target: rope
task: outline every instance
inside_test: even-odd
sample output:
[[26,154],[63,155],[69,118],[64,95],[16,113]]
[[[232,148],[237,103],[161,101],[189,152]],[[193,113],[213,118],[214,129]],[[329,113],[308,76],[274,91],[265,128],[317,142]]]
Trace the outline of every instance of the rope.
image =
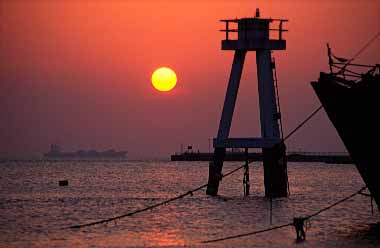
[[193,193],[202,189],[206,187],[208,185],[206,184],[187,192],[179,195],[175,197],[147,207],[140,209],[124,214],[110,218],[98,221],[92,222],[85,224],[74,225],[67,228],[73,228],[71,229],[79,228],[101,224],[117,220],[122,218],[127,217],[143,212],[153,209],[171,202],[182,198],[188,195],[192,195]]
[[[261,233],[268,232],[274,230],[279,229],[290,226],[295,226],[295,222],[293,219],[293,222],[290,222],[286,224],[276,226],[269,228],[251,232],[236,235],[228,236],[221,238],[204,241],[200,242],[203,243],[211,243],[223,241],[233,239],[249,236],[254,235]],[[344,202],[352,198],[357,195],[363,193],[361,192],[367,188],[366,185],[359,190],[344,198],[320,210],[312,214],[305,217],[293,218],[299,220],[306,221],[313,217],[317,216],[323,212],[328,210],[339,204]]]
[[324,107],[321,104],[317,109],[313,111],[310,115],[295,128],[282,140],[285,141],[289,138],[305,124]]
[[380,36],[380,31],[372,37],[356,54],[342,66],[341,70],[336,74],[338,74],[345,70],[345,67],[348,65],[362,53],[368,46]]
[[320,214],[321,213],[330,209],[337,205],[350,199],[359,194],[364,190],[368,187],[367,186],[363,186],[361,189],[342,199],[320,210],[304,218],[306,220],[311,218],[315,216]]
[[274,227],[261,230],[251,232],[242,234],[234,235],[235,236],[230,236],[222,238],[210,240],[200,242],[202,243],[211,243],[228,240],[231,239],[239,238],[253,235],[270,231],[282,228],[293,225],[293,223],[287,223],[289,224],[279,225]]
[[[73,225],[62,229],[76,229],[106,223],[134,215],[143,212],[150,210],[177,200],[189,195],[192,196],[194,192],[196,192],[206,187],[207,187],[208,184],[205,184],[193,189],[169,199],[147,207],[140,209],[124,214],[109,218],[84,224]],[[244,164],[221,176],[220,180],[223,178],[227,177],[241,169],[246,165]],[[254,161],[252,161],[248,163],[252,163]]]

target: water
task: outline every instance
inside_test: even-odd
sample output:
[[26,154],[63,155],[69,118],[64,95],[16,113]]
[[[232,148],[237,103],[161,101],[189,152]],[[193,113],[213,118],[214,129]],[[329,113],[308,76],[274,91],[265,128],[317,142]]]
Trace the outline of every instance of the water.
[[[77,230],[63,228],[71,225],[84,223],[118,215],[162,201],[207,182],[209,164],[202,162],[10,162],[0,164],[0,247],[148,247],[294,247],[380,247],[378,227],[373,225],[379,221],[380,214],[376,210],[372,217],[369,198],[358,196],[312,219],[311,226],[307,231],[307,240],[302,243],[295,243],[295,233],[292,227],[288,227],[274,231],[244,238],[209,244],[199,243],[205,240],[243,233],[270,227],[269,202],[263,196],[263,182],[262,167],[253,163],[250,168],[251,184],[251,195],[247,198],[243,197],[242,178],[244,173],[240,171],[222,180],[219,198],[207,197],[202,190],[192,196],[182,199],[159,208],[114,222]],[[364,184],[353,165],[337,165],[289,163],[289,174],[291,194],[290,198],[273,201],[273,225],[288,223],[293,217],[312,213],[359,189]],[[227,163],[224,168],[224,172],[234,169],[242,163]],[[58,187],[58,180],[69,179],[69,187]]]

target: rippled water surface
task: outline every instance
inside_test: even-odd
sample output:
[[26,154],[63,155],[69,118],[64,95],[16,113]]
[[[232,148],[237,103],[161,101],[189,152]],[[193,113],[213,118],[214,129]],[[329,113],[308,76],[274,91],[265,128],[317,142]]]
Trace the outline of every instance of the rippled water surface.
[[[312,219],[307,234],[307,241],[300,243],[295,243],[295,233],[292,227],[285,228],[253,236],[216,243],[202,244],[201,241],[257,230],[270,227],[269,201],[263,197],[263,174],[260,164],[250,164],[251,188],[251,196],[243,198],[242,177],[242,170],[222,180],[219,198],[207,197],[202,190],[193,195],[150,211],[138,214],[117,221],[81,229],[61,229],[71,225],[80,224],[126,213],[173,197],[207,182],[208,172],[208,164],[203,162],[10,162],[0,164],[0,247],[180,247],[320,247],[380,247],[380,242],[378,225],[380,214],[375,210],[371,216],[370,200],[363,196],[358,196]],[[289,174],[291,195],[288,199],[273,200],[273,225],[288,223],[293,217],[312,213],[356,191],[364,184],[353,165],[337,165],[289,163]],[[224,173],[235,168],[241,163],[227,163],[224,168]],[[60,188],[57,181],[68,178],[69,186]]]

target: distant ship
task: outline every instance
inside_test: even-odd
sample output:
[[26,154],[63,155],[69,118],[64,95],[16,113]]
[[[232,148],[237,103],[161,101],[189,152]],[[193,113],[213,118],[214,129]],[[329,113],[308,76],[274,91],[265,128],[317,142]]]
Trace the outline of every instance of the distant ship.
[[113,149],[108,150],[104,151],[88,150],[79,150],[75,152],[62,152],[60,146],[56,144],[52,144],[50,147],[50,151],[44,154],[44,158],[46,159],[57,160],[123,160],[127,159],[127,151],[116,151]]
[[[328,46],[328,52],[330,68],[330,73],[321,72],[317,82],[310,82],[328,116],[338,133],[357,168],[371,195],[375,201],[380,211],[380,173],[378,135],[380,125],[379,116],[379,109],[378,98],[380,94],[380,64],[367,66],[369,65],[350,64],[350,60],[343,59],[335,56],[331,53],[331,49]],[[360,67],[366,71],[360,73],[356,72]]]

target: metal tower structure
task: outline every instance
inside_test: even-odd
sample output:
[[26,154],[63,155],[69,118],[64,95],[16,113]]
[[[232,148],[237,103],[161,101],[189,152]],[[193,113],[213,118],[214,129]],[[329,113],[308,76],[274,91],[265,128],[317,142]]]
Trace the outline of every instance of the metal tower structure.
[[[209,175],[207,191],[207,195],[217,195],[220,181],[223,164],[226,152],[226,148],[262,148],[264,172],[265,196],[270,197],[286,197],[288,193],[287,169],[284,144],[282,140],[279,123],[281,116],[279,109],[276,87],[276,76],[273,72],[275,69],[275,65],[271,58],[271,52],[274,50],[286,50],[286,42],[283,38],[283,32],[288,31],[283,29],[283,23],[288,21],[283,19],[268,19],[260,18],[259,10],[257,8],[255,17],[251,18],[231,19],[221,20],[225,25],[225,29],[221,30],[225,35],[225,40],[222,40],[222,50],[234,50],[234,57],[218,131],[217,138],[215,138],[213,143],[214,149],[214,157],[209,166]],[[248,51],[256,51],[256,57],[259,99],[261,134],[262,137],[254,138],[229,138],[230,129],[245,58]],[[230,39],[230,33],[237,33],[237,39]],[[270,28],[274,24],[278,24],[278,28]]]

